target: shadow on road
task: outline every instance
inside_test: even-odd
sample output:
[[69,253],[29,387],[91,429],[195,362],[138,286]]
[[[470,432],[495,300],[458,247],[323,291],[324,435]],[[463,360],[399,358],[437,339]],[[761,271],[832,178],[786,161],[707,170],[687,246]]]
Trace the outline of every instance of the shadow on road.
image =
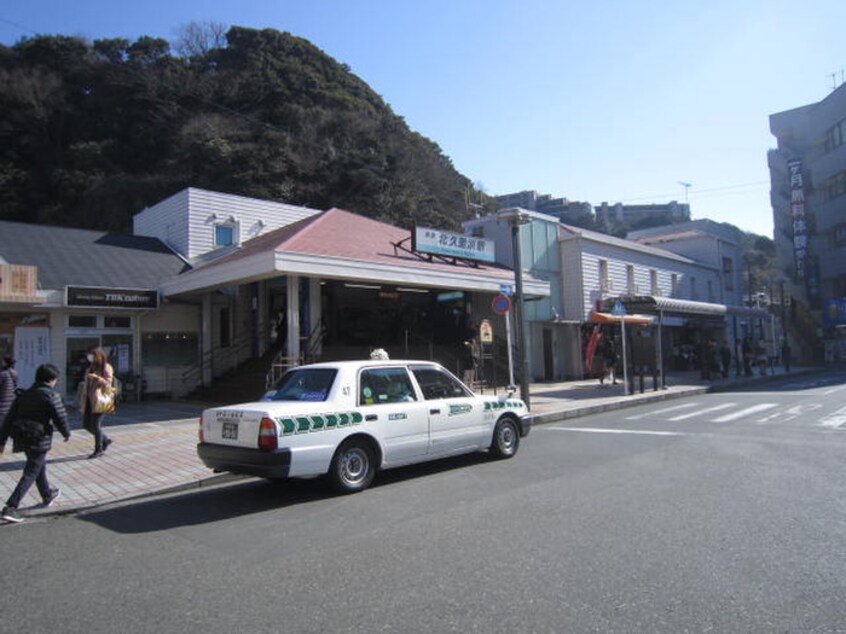
[[[296,479],[274,482],[250,478],[225,485],[83,513],[78,519],[96,524],[106,529],[125,534],[142,534],[223,521],[242,516],[276,510],[327,499],[346,497],[331,490],[322,478],[304,480]],[[382,472],[377,475],[371,489],[375,489],[395,483],[486,462],[491,459],[486,453],[476,453]]]

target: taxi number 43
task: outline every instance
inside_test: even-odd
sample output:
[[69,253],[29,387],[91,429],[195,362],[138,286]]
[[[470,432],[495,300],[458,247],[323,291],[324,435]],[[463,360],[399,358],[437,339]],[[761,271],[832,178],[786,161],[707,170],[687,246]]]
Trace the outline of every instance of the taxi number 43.
[[238,422],[222,422],[222,428],[221,435],[223,439],[237,440],[238,436]]

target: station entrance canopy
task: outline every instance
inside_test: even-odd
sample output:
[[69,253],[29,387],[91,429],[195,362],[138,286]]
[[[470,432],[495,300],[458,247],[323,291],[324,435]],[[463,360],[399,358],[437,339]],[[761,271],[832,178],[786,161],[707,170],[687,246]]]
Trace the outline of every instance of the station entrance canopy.
[[[439,261],[425,261],[414,255],[394,248],[396,244],[408,239],[410,231],[339,209],[330,210],[249,240],[235,250],[180,275],[161,285],[163,296],[191,295],[287,275],[365,283],[378,283],[498,294],[503,285],[514,283],[514,271],[495,265],[466,266]],[[550,297],[549,283],[524,273],[523,284],[525,297]]]

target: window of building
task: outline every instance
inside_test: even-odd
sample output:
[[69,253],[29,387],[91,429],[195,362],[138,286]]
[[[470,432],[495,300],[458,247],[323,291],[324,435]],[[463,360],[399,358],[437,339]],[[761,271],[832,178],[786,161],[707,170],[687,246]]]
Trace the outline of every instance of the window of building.
[[708,301],[711,302],[715,301],[714,287],[713,280],[707,280],[707,285]]
[[842,171],[823,182],[821,190],[823,199],[826,200],[837,198],[846,194],[846,171]]
[[846,138],[846,119],[843,119],[827,131],[825,143],[825,152],[828,153],[841,146]]
[[600,259],[598,263],[599,265],[599,283],[601,291],[608,291],[610,290],[608,278],[608,261],[606,260]]
[[71,328],[97,328],[97,316],[93,315],[68,315],[68,326]]
[[834,246],[840,247],[846,245],[846,224],[842,224],[835,227],[833,231],[833,238]]
[[725,289],[730,291],[734,289],[733,259],[728,257],[722,257],[722,267]]
[[679,293],[679,276],[675,273],[671,273],[671,291],[672,297],[678,297]]
[[699,298],[698,297],[697,280],[695,276],[690,276],[690,285],[691,299],[695,300]]
[[197,333],[191,332],[147,332],[142,336],[142,360],[144,366],[158,366],[162,367],[188,365],[195,363],[197,359],[198,343]]
[[127,316],[104,316],[104,328],[120,328],[125,329],[131,327],[131,318]]
[[633,265],[626,265],[627,283],[627,292],[630,294],[637,294],[637,288],[635,282],[635,273]]
[[658,295],[659,293],[658,278],[658,274],[657,270],[651,269],[650,272],[650,294],[654,296]]
[[228,246],[235,244],[235,227],[234,223],[228,223],[226,224],[219,224],[214,226],[214,241],[215,247]]

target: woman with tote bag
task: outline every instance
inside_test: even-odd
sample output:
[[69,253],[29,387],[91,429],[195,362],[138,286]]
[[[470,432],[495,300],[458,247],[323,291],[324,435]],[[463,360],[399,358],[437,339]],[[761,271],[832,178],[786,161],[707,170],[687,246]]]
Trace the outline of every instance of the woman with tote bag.
[[102,421],[104,414],[114,412],[114,390],[113,386],[114,374],[112,366],[108,363],[106,355],[101,347],[92,347],[87,354],[88,367],[85,374],[84,387],[81,391],[80,408],[83,415],[83,428],[94,436],[94,450],[89,459],[101,457],[113,440],[104,434],[102,430]]

